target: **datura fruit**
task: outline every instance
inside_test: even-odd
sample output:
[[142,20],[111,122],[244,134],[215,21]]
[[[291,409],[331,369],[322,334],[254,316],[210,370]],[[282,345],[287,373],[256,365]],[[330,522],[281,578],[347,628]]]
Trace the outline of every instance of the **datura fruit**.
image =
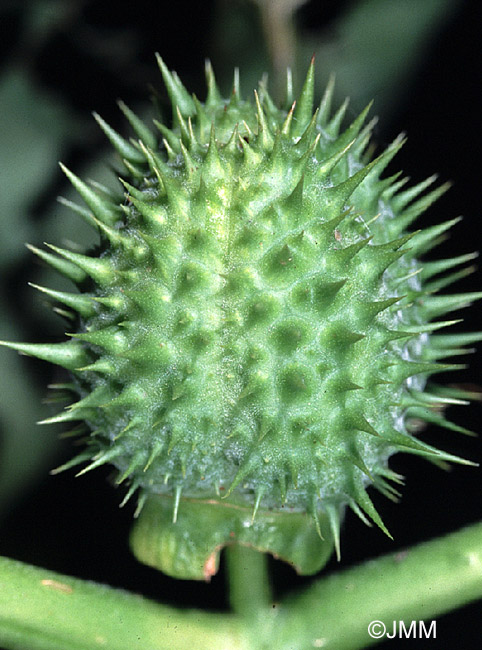
[[286,559],[303,575],[317,572],[339,545],[340,524],[346,507],[387,531],[368,494],[371,485],[395,500],[401,477],[388,467],[389,456],[401,450],[438,462],[467,462],[418,440],[410,423],[422,420],[463,432],[443,416],[440,406],[467,397],[463,392],[426,383],[432,375],[461,366],[440,362],[482,335],[432,333],[455,322],[438,318],[482,296],[482,292],[438,295],[438,291],[465,272],[444,273],[472,259],[472,254],[422,264],[420,259],[458,219],[410,232],[414,220],[447,189],[445,185],[426,192],[434,177],[406,189],[403,177],[381,175],[404,141],[400,137],[370,161],[370,124],[365,124],[368,107],[344,130],[340,128],[347,105],[331,113],[332,83],[328,87],[318,108],[313,113],[314,71],[312,62],[298,100],[293,101],[288,79],[286,107],[277,108],[262,82],[253,98],[242,99],[237,74],[229,99],[221,97],[210,65],[206,65],[207,98],[202,104],[158,58],[173,111],[171,127],[157,121],[150,130],[125,104],[119,104],[137,137],[128,142],[96,115],[99,124],[125,165],[118,197],[100,186],[91,187],[64,169],[86,206],[73,206],[100,234],[100,246],[86,255],[52,246],[47,250],[30,247],[39,257],[76,284],[80,292],[70,293],[36,287],[76,315],[70,341],[53,344],[3,344],[69,369],[76,401],[47,422],[85,421],[90,431],[84,451],[57,471],[87,462],[80,474],[107,463],[115,466],[116,482],[128,485],[124,503],[136,492],[139,498],[131,543],[138,558],[176,577],[207,579],[217,571],[219,550],[230,543],[241,543]]

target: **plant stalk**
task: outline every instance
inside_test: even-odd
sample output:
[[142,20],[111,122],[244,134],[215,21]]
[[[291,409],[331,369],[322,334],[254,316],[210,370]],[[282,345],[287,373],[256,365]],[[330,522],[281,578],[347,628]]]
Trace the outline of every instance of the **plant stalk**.
[[[278,650],[301,648],[321,647],[325,650],[357,650],[391,637],[371,638],[367,627],[373,620],[385,624],[387,633],[393,634],[394,624],[403,621],[407,630],[413,620],[418,634],[420,621],[432,621],[439,616],[482,597],[482,523],[478,523],[451,534],[387,556],[368,561],[361,565],[319,580],[302,593],[288,599],[277,609],[272,628],[276,633],[271,645]],[[443,639],[443,629],[435,626],[437,637]],[[379,625],[374,632],[381,631]],[[433,637],[427,640],[428,646]]]
[[241,617],[254,621],[259,616],[264,614],[271,604],[271,592],[268,573],[268,555],[239,544],[234,544],[226,548],[226,553],[229,595],[230,603],[233,612]]
[[152,650],[185,650],[192,647],[198,650],[247,650],[249,647],[244,630],[244,624],[230,615],[217,615],[195,610],[181,610],[154,602],[127,592],[55,573],[0,556],[0,647],[10,650]]
[[[260,650],[322,647],[326,650],[355,650],[369,646],[377,641],[368,635],[368,624],[375,620],[382,622],[390,632],[394,622],[404,621],[407,627],[414,621],[430,621],[447,612],[482,597],[482,522],[443,537],[363,564],[319,580],[301,593],[290,597],[273,607],[269,591],[266,555],[238,545],[228,549],[228,569],[231,604],[235,614],[210,614],[195,610],[178,610],[123,591],[65,576],[0,557],[0,645],[7,650],[160,650],[213,650]],[[436,638],[443,638],[443,630],[439,629]]]
[[275,96],[283,100],[282,94],[286,78],[286,70],[295,66],[297,38],[293,16],[298,7],[304,4],[307,0],[253,0],[259,5],[264,35],[274,75]]

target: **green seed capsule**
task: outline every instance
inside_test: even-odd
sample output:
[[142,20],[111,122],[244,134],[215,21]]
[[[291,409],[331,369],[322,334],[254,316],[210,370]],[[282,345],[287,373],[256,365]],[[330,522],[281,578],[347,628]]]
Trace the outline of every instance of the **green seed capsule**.
[[342,113],[328,114],[332,88],[327,89],[319,110],[313,112],[314,77],[312,65],[296,104],[289,110],[277,109],[262,85],[252,100],[242,98],[237,87],[228,100],[222,99],[208,66],[208,96],[204,105],[190,96],[178,78],[158,59],[173,109],[173,127],[156,123],[157,131],[150,131],[125,105],[121,107],[140,140],[128,143],[96,115],[97,121],[125,163],[124,196],[118,202],[65,171],[89,209],[74,207],[100,232],[101,252],[88,256],[52,247],[56,255],[32,249],[88,293],[70,295],[39,288],[78,313],[79,326],[71,341],[52,345],[6,344],[13,348],[69,368],[75,380],[80,399],[56,420],[84,419],[94,432],[87,449],[67,465],[82,464],[81,474],[109,462],[127,490],[123,503],[138,492],[137,522],[131,540],[137,557],[176,577],[208,579],[216,570],[218,551],[234,541],[272,553],[292,563],[300,573],[314,573],[326,562],[334,545],[339,555],[339,527],[346,505],[386,530],[368,495],[370,485],[395,500],[400,477],[387,467],[390,456],[401,449],[437,461],[467,462],[419,441],[409,431],[414,417],[456,428],[433,409],[452,395],[426,383],[429,376],[458,366],[439,362],[459,345],[460,335],[432,334],[432,330],[453,323],[429,321],[481,297],[482,293],[433,296],[434,278],[471,257],[464,256],[423,266],[417,257],[431,248],[453,221],[421,232],[406,232],[418,216],[446,187],[424,194],[432,179],[404,191],[396,177],[381,177],[403,142],[397,138],[378,158],[366,163],[369,128],[365,110],[344,132],[339,129]]

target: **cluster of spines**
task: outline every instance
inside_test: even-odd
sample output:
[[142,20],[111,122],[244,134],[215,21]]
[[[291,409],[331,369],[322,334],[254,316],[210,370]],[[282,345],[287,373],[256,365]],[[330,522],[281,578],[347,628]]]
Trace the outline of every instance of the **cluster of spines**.
[[[306,207],[303,195],[306,173],[321,181],[337,170],[349,151],[358,160],[369,141],[370,125],[362,130],[367,110],[340,136],[339,131],[347,104],[329,119],[332,87],[328,87],[318,110],[313,114],[314,77],[311,65],[299,99],[291,105],[280,128],[275,130],[280,115],[263,86],[255,96],[256,124],[240,123],[229,127],[232,136],[220,144],[210,112],[224,110],[211,67],[207,67],[208,96],[204,105],[190,95],[177,77],[158,59],[173,109],[173,130],[158,123],[168,162],[156,153],[157,138],[127,106],[119,104],[139,139],[129,143],[97,116],[97,121],[123,160],[128,173],[138,187],[123,181],[129,205],[123,205],[103,188],[91,188],[68,170],[64,171],[88,207],[68,204],[99,231],[112,248],[122,248],[134,262],[152,257],[152,242],[147,234],[135,237],[118,225],[129,223],[131,204],[152,231],[164,226],[168,213],[156,201],[149,201],[149,189],[154,199],[163,193],[172,212],[182,212],[182,196],[173,178],[172,168],[180,167],[188,179],[195,178],[201,155],[204,178],[224,177],[220,151],[243,158],[245,166],[255,165],[267,157],[272,170],[283,163],[282,136],[298,139],[299,159],[291,161],[295,174],[294,188],[284,202]],[[380,173],[402,144],[398,139],[382,155],[341,182],[325,188],[323,198],[340,216],[320,225],[318,229],[335,233],[343,220],[357,216],[344,210],[349,198],[370,173],[377,187],[376,196],[390,202],[398,217],[386,226],[389,236],[386,242],[374,245],[368,236],[336,249],[336,260],[341,268],[368,245],[372,248],[374,262],[370,272],[381,277],[390,265],[408,251],[404,244],[410,242],[410,255],[418,257],[438,243],[440,238],[457,220],[452,220],[411,235],[405,235],[406,229],[447,188],[443,186],[424,194],[433,177],[408,190],[402,190],[403,181],[396,178],[379,180]],[[460,366],[439,363],[439,359],[465,353],[465,346],[482,339],[482,333],[431,335],[432,331],[458,321],[428,322],[447,312],[463,307],[482,296],[482,292],[447,295],[432,295],[469,272],[471,267],[439,277],[443,273],[472,260],[475,255],[471,254],[427,264],[397,279],[402,284],[412,275],[419,274],[424,283],[423,293],[415,288],[402,298],[397,296],[365,304],[367,320],[403,301],[404,306],[424,295],[420,310],[423,323],[409,325],[402,331],[386,331],[387,342],[419,337],[422,332],[430,333],[430,345],[425,346],[420,360],[400,362],[393,370],[397,386],[411,376],[422,373],[426,375]],[[94,345],[113,355],[124,350],[125,338],[106,330],[72,335],[77,340],[56,344],[22,344],[3,342],[6,346],[64,367],[77,375],[87,372],[112,374],[109,359],[91,354]],[[63,275],[79,285],[89,279],[103,289],[129,280],[129,271],[116,269],[111,257],[93,257],[50,246],[55,254],[30,246],[32,251]],[[400,405],[409,415],[463,432],[467,431],[448,421],[433,409],[434,405],[463,402],[464,392],[446,389],[443,395],[412,389],[402,396]],[[117,315],[125,312],[125,298],[120,291],[106,296],[62,292],[36,287],[86,320],[103,310]],[[89,418],[90,412],[103,406],[112,397],[101,383],[94,391],[48,422],[63,422]],[[396,447],[437,460],[462,461],[394,430],[385,440]],[[88,449],[65,465],[62,469],[93,460],[80,474],[112,461],[125,453],[121,445],[112,445],[95,455]],[[364,512],[386,531],[366,492],[364,482],[354,484],[354,494],[342,496],[362,519]],[[144,452],[134,457],[119,477],[119,483],[134,476],[124,503],[139,486],[134,474],[152,463],[163,448],[159,445],[146,457]],[[388,497],[397,498],[397,492],[383,479],[400,480],[392,471],[380,468],[377,476],[373,477],[361,458],[351,457],[351,461]],[[245,107],[239,96],[239,82],[237,76],[226,113],[242,118]],[[310,167],[320,138],[320,125],[326,142],[333,142],[333,148],[327,146],[328,156],[314,170]],[[251,473],[254,463],[249,457],[241,467],[227,491],[227,496]],[[331,523],[335,540],[339,539],[339,510],[332,502],[324,506]],[[334,299],[343,286],[344,280],[325,283],[325,296],[328,301]],[[362,417],[353,427],[375,436],[380,434]],[[348,347],[364,337],[357,332],[347,332],[343,343]],[[255,492],[253,520],[262,500],[265,486],[261,485]],[[175,487],[173,519],[177,517],[182,485]],[[313,494],[313,502],[307,506],[317,523],[317,497]],[[280,251],[289,261],[290,247],[286,242]],[[337,388],[347,391],[360,389],[348,383]],[[138,512],[148,493],[143,489],[139,502]],[[286,490],[280,477],[280,492],[286,494]],[[385,376],[378,383],[388,383]]]

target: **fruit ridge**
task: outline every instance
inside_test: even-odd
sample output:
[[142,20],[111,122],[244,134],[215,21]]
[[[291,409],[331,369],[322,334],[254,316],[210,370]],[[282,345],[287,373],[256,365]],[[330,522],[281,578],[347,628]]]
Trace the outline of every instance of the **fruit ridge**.
[[97,121],[123,161],[123,195],[91,187],[63,168],[86,205],[72,207],[100,233],[100,247],[86,256],[51,245],[50,250],[30,249],[80,288],[75,294],[35,286],[74,313],[77,326],[69,341],[56,344],[2,344],[69,369],[76,401],[46,422],[85,421],[91,433],[84,450],[56,472],[87,462],[80,474],[109,462],[117,468],[117,482],[129,484],[124,503],[139,490],[137,515],[150,495],[170,495],[174,524],[184,499],[232,503],[251,509],[251,524],[259,512],[308,513],[320,534],[320,515],[326,518],[339,553],[339,526],[344,507],[348,505],[366,522],[366,515],[388,533],[367,492],[369,485],[396,501],[401,477],[387,467],[390,456],[399,450],[421,455],[435,462],[468,462],[426,444],[412,435],[410,422],[415,418],[465,432],[438,413],[437,407],[465,400],[467,393],[430,384],[430,375],[462,367],[445,361],[482,335],[433,333],[458,321],[438,319],[482,296],[482,292],[444,295],[437,293],[467,271],[446,272],[473,259],[473,254],[423,264],[420,260],[458,220],[454,219],[421,231],[411,231],[413,221],[447,189],[446,184],[427,192],[435,176],[407,189],[401,176],[382,177],[385,169],[404,141],[399,137],[374,161],[367,154],[372,123],[365,124],[369,106],[343,131],[341,127],[347,103],[332,114],[332,83],[314,113],[314,70],[312,62],[298,100],[288,96],[285,109],[276,108],[263,82],[251,101],[241,98],[237,75],[229,100],[222,99],[209,64],[206,68],[208,94],[204,104],[190,94],[159,57],[159,64],[173,109],[172,128],[155,121],[157,131],[150,130],[125,104],[119,104],[138,139],[126,141],[96,114]]

